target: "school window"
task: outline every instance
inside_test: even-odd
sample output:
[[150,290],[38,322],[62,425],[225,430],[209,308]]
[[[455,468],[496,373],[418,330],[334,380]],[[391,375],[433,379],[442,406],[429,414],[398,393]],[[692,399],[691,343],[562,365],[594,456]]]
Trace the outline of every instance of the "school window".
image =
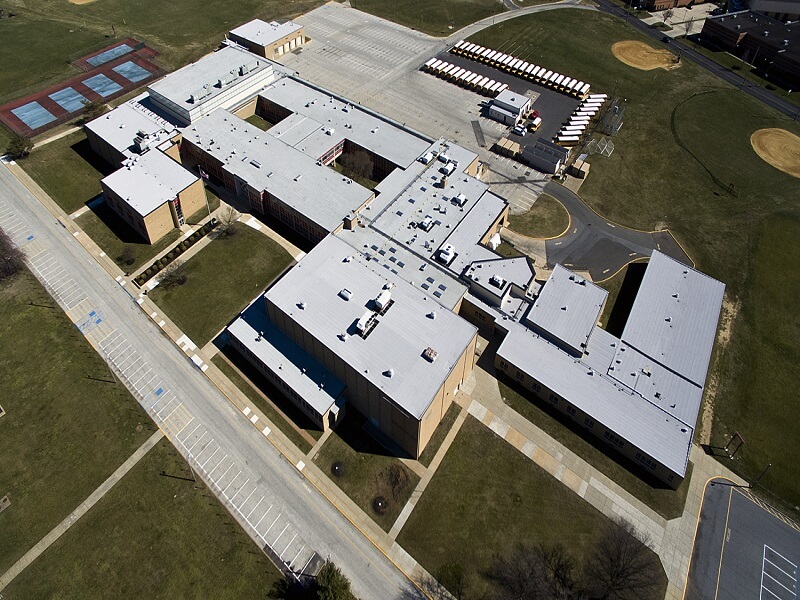
[[541,385],[538,383],[534,382],[532,385],[533,390],[538,393],[541,392]]
[[594,421],[591,417],[586,417],[584,420],[584,426],[588,428],[593,428],[595,422]]
[[515,376],[517,380],[522,381],[524,381],[524,373],[520,371],[517,371]]
[[575,407],[571,406],[567,406],[566,411],[568,414],[574,417],[576,413],[576,411]]
[[667,479],[670,483],[671,482],[674,480],[674,474],[670,474]]
[[508,365],[505,360],[500,360],[499,363],[500,368],[504,370],[506,370],[508,369]]
[[550,392],[549,397],[550,402],[554,404],[558,404],[559,400],[558,396]]
[[624,447],[624,441],[617,436],[608,431],[604,432],[604,438],[608,443],[613,444],[620,448]]

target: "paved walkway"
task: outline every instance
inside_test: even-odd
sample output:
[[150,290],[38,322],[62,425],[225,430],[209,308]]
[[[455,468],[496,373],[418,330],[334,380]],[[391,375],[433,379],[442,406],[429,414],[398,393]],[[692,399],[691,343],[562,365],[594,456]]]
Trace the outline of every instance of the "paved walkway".
[[113,488],[115,484],[137,464],[147,453],[152,447],[164,437],[163,431],[158,430],[141,446],[106,480],[66,518],[52,530],[11,567],[10,569],[0,576],[0,592],[4,589],[8,584],[56,541],[102,498]]
[[690,459],[694,465],[683,516],[668,520],[659,514],[573,452],[517,413],[504,403],[494,376],[477,365],[475,369],[476,386],[472,396],[461,396],[459,400],[469,413],[582,498],[610,518],[623,518],[650,537],[654,551],[659,555],[669,580],[667,599],[682,599],[705,482],[713,477],[723,476],[741,484],[745,482],[699,448],[693,445]]

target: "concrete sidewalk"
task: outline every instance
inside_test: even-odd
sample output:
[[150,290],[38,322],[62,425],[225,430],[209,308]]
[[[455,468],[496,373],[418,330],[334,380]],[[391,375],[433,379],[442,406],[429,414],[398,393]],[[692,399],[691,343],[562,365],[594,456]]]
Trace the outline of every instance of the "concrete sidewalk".
[[157,443],[164,437],[163,431],[157,430],[106,480],[66,518],[52,530],[11,567],[10,569],[0,576],[0,592],[4,589],[9,583],[43,553],[114,487],[119,480],[133,468],[147,453]]

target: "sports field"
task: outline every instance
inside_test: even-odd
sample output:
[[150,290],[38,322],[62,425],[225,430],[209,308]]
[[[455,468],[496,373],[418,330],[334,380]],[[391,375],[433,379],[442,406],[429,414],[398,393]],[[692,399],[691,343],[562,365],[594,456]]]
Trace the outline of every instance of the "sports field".
[[228,30],[253,18],[260,17],[268,20],[299,15],[321,4],[320,0],[295,0],[289,3],[279,0],[244,0],[236,3],[235,8],[223,0],[208,0],[199,5],[188,0],[165,2],[158,0],[140,0],[134,3],[123,0],[104,0],[81,5],[47,0],[12,0],[3,6],[13,17],[0,20],[0,54],[3,58],[3,67],[0,71],[0,102],[18,97],[79,72],[68,63],[81,54],[87,54],[116,38],[134,37],[160,52],[159,63],[168,70],[177,68],[213,50]]
[[792,419],[783,418],[800,408],[793,384],[800,376],[800,346],[795,342],[800,325],[795,300],[800,292],[800,267],[796,259],[796,240],[800,238],[800,189],[797,179],[761,160],[751,145],[751,136],[756,130],[776,128],[800,135],[799,125],[684,60],[680,69],[643,71],[622,63],[611,53],[612,45],[623,40],[651,43],[618,19],[589,11],[561,10],[522,17],[476,34],[471,41],[507,51],[590,82],[593,89],[627,99],[623,129],[614,139],[616,150],[610,158],[593,155],[591,174],[581,189],[581,197],[602,215],[624,225],[651,231],[658,225],[668,226],[701,270],[726,283],[728,306],[737,307],[729,343],[717,347],[710,377],[719,376],[714,412],[712,444],[723,445],[732,431],[739,431],[747,442],[732,466],[744,476],[753,480],[769,462],[773,466],[761,483],[781,497],[788,508],[800,506],[800,452]]

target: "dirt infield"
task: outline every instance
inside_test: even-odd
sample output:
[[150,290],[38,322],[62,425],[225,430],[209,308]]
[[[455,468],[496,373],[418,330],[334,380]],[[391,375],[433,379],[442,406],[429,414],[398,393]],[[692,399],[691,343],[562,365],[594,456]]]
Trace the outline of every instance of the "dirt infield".
[[675,55],[667,50],[657,50],[640,41],[621,41],[612,45],[611,51],[616,58],[629,66],[642,70],[651,70],[657,68],[661,68],[669,70],[679,67],[681,63],[677,63]]
[[786,130],[775,128],[768,128],[756,131],[751,135],[750,142],[756,153],[766,162],[776,168],[796,178],[800,178],[800,137]]

